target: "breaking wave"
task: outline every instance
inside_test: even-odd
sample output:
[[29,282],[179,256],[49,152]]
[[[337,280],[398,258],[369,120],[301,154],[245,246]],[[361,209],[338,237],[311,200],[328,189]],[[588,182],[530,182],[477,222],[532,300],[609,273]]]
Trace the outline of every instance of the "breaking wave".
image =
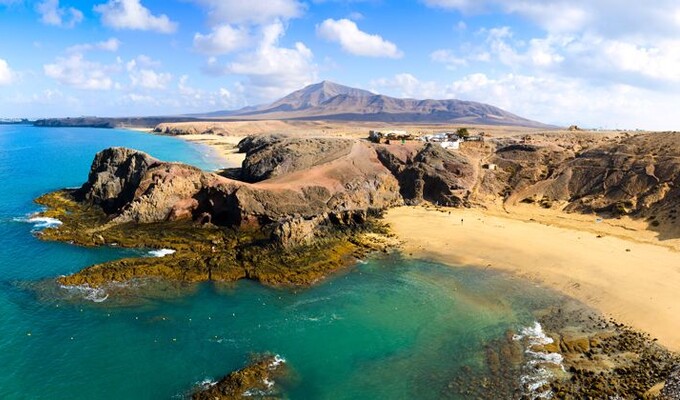
[[32,216],[34,217],[24,217],[14,218],[13,220],[17,222],[21,222],[30,223],[34,225],[34,229],[37,230],[54,227],[61,225],[63,223],[59,219],[48,217]]
[[163,248],[162,249],[152,250],[148,252],[150,256],[159,257],[165,257],[166,255],[170,255],[175,253],[177,251],[173,249],[169,249]]
[[60,285],[61,288],[66,290],[71,293],[80,296],[85,299],[96,303],[100,303],[106,300],[109,296],[105,289],[100,287],[98,288],[93,288],[86,284],[80,285]]
[[525,327],[521,329],[519,334],[513,336],[514,340],[523,342],[527,359],[523,369],[520,381],[524,394],[533,400],[538,399],[548,399],[552,398],[552,391],[543,388],[555,378],[554,371],[558,369],[564,371],[563,363],[563,358],[561,354],[535,350],[536,346],[543,346],[553,343],[553,339],[546,335],[542,327],[539,322],[534,322],[533,326]]

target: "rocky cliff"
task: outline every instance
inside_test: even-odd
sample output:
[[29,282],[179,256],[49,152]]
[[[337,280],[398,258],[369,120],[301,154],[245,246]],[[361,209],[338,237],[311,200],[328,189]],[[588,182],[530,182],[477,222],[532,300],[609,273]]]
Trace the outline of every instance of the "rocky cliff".
[[355,140],[315,138],[272,137],[248,138],[239,145],[247,154],[241,173],[242,181],[230,179],[183,164],[161,162],[144,153],[124,148],[106,149],[96,155],[87,182],[75,192],[76,200],[99,206],[109,217],[109,224],[133,223],[151,223],[184,219],[230,227],[272,228],[276,239],[283,244],[304,242],[325,226],[361,223],[371,214],[402,203],[417,204],[425,200],[451,206],[465,205],[470,188],[474,185],[474,175],[469,161],[463,156],[448,152],[438,146],[430,145],[420,148],[378,146]]
[[489,160],[499,166],[499,170],[489,174],[495,182],[495,187],[503,187],[505,201],[512,203],[522,202],[539,204],[545,207],[556,207],[569,212],[596,213],[606,216],[630,215],[650,221],[652,228],[659,227],[672,231],[677,222],[677,216],[680,206],[680,134],[671,132],[634,135],[626,135],[585,145],[581,140],[588,135],[575,133],[566,140],[533,140],[528,143],[512,144],[499,143]]

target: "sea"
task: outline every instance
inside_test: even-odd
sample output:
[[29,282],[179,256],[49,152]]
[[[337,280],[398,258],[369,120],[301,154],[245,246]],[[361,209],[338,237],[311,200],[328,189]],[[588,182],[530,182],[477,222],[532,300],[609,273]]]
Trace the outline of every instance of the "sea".
[[175,138],[125,130],[78,128],[39,128],[26,125],[0,125],[0,399],[183,399],[194,390],[246,365],[255,354],[274,353],[285,360],[290,374],[276,385],[283,397],[293,399],[467,399],[452,383],[463,376],[485,377],[489,368],[486,361],[489,344],[508,336],[508,332],[541,334],[535,313],[561,301],[558,295],[517,278],[485,269],[443,265],[393,254],[371,256],[313,287],[277,289],[246,280],[231,284],[206,283],[177,288],[137,288],[137,295],[128,302],[121,293],[103,294],[58,287],[53,279],[93,264],[133,255],[154,256],[143,249],[87,248],[37,239],[40,229],[58,222],[31,218],[41,208],[32,201],[41,194],[62,188],[79,186],[85,181],[95,153],[110,146],[124,146],[142,150],[162,160],[185,162],[209,171],[223,166],[211,149]]

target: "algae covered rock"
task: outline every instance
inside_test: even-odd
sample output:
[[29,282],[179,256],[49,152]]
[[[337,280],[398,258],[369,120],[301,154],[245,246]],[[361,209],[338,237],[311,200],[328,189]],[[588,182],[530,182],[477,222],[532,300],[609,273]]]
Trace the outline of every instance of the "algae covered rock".
[[191,396],[192,400],[233,400],[247,398],[262,398],[273,399],[282,398],[282,394],[277,384],[277,380],[285,377],[287,373],[287,366],[285,360],[277,355],[255,356],[255,360],[247,366],[239,370],[232,372],[218,381],[214,383],[209,384],[195,392]]

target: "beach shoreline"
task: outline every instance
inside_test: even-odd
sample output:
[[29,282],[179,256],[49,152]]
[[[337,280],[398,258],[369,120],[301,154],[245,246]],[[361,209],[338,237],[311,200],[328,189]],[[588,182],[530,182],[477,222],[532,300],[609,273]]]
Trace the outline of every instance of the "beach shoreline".
[[238,153],[237,144],[245,137],[239,136],[226,136],[214,134],[188,134],[186,135],[177,135],[173,136],[188,142],[205,146],[211,149],[213,153],[221,162],[224,168],[240,168],[245,157],[245,153]]
[[537,207],[525,206],[516,210],[470,209],[423,207],[401,207],[387,210],[385,220],[403,244],[403,251],[410,257],[429,259],[449,265],[502,270],[568,295],[599,311],[605,316],[650,334],[666,347],[674,351],[680,350],[680,303],[677,289],[680,285],[680,239],[658,241],[652,231],[642,230],[644,223],[624,221],[598,220],[597,216],[565,213],[553,210],[538,212]]

